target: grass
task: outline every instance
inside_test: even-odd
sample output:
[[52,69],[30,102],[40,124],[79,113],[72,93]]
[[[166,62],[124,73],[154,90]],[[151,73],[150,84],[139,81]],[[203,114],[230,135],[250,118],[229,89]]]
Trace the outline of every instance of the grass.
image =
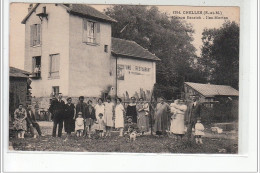
[[114,132],[111,137],[103,138],[99,138],[95,136],[91,139],[86,139],[82,137],[78,138],[73,134],[69,140],[65,141],[65,134],[60,138],[54,138],[50,136],[52,128],[51,124],[43,125],[45,124],[41,123],[41,128],[43,132],[47,136],[36,138],[32,138],[28,136],[24,139],[18,139],[10,136],[10,141],[14,149],[14,150],[29,151],[59,151],[82,152],[118,152],[141,153],[220,153],[220,149],[224,149],[226,153],[238,153],[237,139],[217,138],[207,137],[203,138],[204,145],[195,144],[195,142],[190,142],[185,139],[182,141],[176,141],[172,138],[168,137],[159,137],[148,135],[138,136],[136,141],[131,142],[127,136],[122,137],[118,137],[119,132]]

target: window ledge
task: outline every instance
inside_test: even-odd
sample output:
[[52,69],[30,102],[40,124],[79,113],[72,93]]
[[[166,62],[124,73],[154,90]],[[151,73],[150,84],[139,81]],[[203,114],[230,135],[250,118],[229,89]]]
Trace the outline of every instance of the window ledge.
[[50,77],[49,75],[48,80],[59,79],[60,79],[60,76],[52,77]]
[[41,44],[37,45],[31,46],[32,48],[41,47]]
[[95,46],[99,46],[101,44],[88,42],[82,42],[88,45]]

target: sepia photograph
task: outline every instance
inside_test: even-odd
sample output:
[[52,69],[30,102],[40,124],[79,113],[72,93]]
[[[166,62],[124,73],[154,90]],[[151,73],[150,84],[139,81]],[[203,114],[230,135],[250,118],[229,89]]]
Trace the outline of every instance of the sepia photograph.
[[67,3],[30,3],[10,2],[9,53],[9,151],[27,151],[72,152],[93,153],[97,152],[114,153],[148,153],[193,154],[238,154],[239,148],[239,88],[240,6],[195,6],[106,4],[102,5]]

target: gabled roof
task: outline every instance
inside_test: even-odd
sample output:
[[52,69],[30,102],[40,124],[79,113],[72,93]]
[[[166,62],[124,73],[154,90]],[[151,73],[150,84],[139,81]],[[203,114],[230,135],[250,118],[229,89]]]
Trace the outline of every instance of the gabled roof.
[[221,85],[203,84],[199,83],[185,82],[185,84],[186,84],[201,94],[206,97],[223,96],[239,96],[239,91],[231,87],[232,86]]
[[156,56],[150,52],[146,49],[145,49],[141,46],[135,42],[133,41],[123,39],[115,38],[112,37],[112,49],[111,47],[112,54],[116,55],[120,55],[135,58],[149,60],[156,61],[160,61],[160,59]]
[[82,15],[88,17],[90,17],[96,19],[100,19],[104,21],[111,22],[117,22],[117,21],[99,11],[92,7],[84,4],[63,4],[69,8],[69,12],[76,15]]
[[14,67],[10,67],[9,70],[9,76],[12,77],[18,77],[25,78],[29,78],[29,75],[32,73],[19,69]]
[[[66,9],[69,13],[82,16],[89,17],[94,19],[103,21],[108,22],[117,22],[117,21],[106,15],[92,7],[84,4],[59,4],[62,6]],[[37,3],[26,16],[23,20],[22,23],[23,24],[25,24],[27,20],[30,16],[35,10],[39,5],[41,3]]]

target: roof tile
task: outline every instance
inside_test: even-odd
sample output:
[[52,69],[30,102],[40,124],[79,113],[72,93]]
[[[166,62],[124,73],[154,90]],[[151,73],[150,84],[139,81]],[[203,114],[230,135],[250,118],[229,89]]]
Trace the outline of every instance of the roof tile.
[[203,95],[207,97],[210,97],[219,95],[226,96],[239,96],[239,91],[231,87],[232,86],[220,85],[204,84],[198,83],[186,82],[184,83],[188,85]]
[[160,59],[146,49],[145,49],[141,46],[135,42],[133,41],[116,38],[113,38],[112,36],[112,53],[118,55],[128,56],[131,57],[144,59],[156,61],[160,61]]
[[9,70],[9,76],[12,77],[17,77],[28,78],[30,74],[29,72],[13,67],[10,67]]

